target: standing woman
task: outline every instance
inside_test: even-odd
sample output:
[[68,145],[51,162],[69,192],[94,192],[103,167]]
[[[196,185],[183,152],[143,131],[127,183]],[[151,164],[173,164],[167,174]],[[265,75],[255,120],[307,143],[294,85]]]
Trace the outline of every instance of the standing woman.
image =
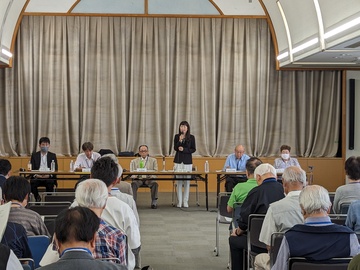
[[[179,126],[179,130],[178,134],[175,134],[174,139],[174,149],[176,152],[174,160],[175,166],[175,171],[179,170],[180,168],[190,172],[192,171],[192,155],[196,150],[196,145],[194,136],[190,134],[190,124],[186,121],[182,121]],[[177,207],[181,207],[183,201],[183,207],[188,208],[188,203],[189,195],[190,181],[178,180],[177,183],[177,188],[178,202]],[[175,177],[183,179],[186,178],[191,178],[191,176],[183,176],[182,175]],[[182,201],[182,187],[184,184],[184,197]],[[183,166],[183,168],[180,167]]]

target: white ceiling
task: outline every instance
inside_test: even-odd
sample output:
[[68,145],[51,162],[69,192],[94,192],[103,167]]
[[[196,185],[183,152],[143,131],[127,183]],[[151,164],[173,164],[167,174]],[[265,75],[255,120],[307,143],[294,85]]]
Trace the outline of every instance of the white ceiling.
[[[181,10],[181,15],[190,16],[198,15],[211,16],[243,16],[256,18],[269,16],[268,20],[270,27],[273,31],[276,51],[280,54],[289,50],[289,43],[293,48],[306,41],[315,37],[321,38],[319,27],[322,23],[318,19],[314,7],[318,4],[322,13],[322,18],[324,32],[328,31],[349,19],[360,17],[360,0],[341,1],[337,0],[228,0],[199,0],[195,1],[185,0],[172,0],[171,5],[165,5],[165,0],[105,0],[101,1],[93,0],[27,0],[15,1],[26,7],[23,13],[24,15],[41,14],[59,14],[68,15],[74,13],[90,13],[96,15],[108,14],[102,7],[105,2],[113,7],[112,14],[119,15],[143,14],[146,9],[148,15],[166,15],[177,16],[176,10]],[[289,57],[278,62],[278,68],[282,69],[293,68],[311,69],[315,68],[348,69],[360,69],[360,24],[347,31],[344,35],[325,41],[322,47],[320,42],[293,55],[293,59]],[[2,22],[0,34],[1,46],[11,50],[16,22],[20,18],[21,10],[12,0],[0,0],[5,5],[12,4],[14,13],[9,10],[8,14],[0,12],[0,18]],[[290,43],[284,25],[284,21],[279,11],[278,2],[283,6],[291,35]],[[2,63],[9,64],[7,59],[1,59]],[[131,8],[125,9],[126,4]]]

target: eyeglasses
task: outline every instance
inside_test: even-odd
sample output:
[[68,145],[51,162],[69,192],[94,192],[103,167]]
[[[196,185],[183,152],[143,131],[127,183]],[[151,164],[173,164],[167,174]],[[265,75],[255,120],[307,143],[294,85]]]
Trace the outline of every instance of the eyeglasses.
[[138,152],[148,152],[148,150],[141,150]]

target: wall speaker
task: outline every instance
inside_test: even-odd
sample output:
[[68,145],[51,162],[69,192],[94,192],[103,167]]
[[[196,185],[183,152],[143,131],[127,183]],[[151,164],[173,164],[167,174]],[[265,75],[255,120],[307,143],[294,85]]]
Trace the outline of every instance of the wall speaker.
[[349,79],[349,146],[349,150],[354,150],[354,143],[355,123],[355,79]]

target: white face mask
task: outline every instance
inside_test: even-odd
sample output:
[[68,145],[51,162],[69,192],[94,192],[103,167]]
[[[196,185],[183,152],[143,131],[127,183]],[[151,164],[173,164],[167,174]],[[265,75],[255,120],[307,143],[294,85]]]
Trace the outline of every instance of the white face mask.
[[289,159],[290,157],[290,155],[288,154],[281,154],[281,158],[285,160]]

